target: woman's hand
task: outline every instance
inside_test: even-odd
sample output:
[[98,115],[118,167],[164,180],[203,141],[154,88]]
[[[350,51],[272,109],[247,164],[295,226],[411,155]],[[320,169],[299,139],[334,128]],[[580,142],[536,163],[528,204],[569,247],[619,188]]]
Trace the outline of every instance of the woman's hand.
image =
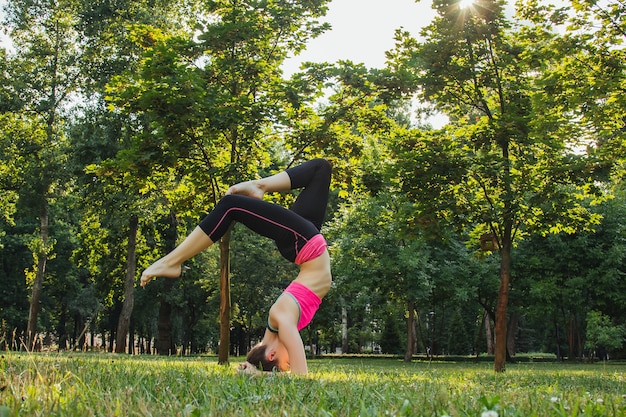
[[238,372],[241,373],[255,375],[260,375],[263,373],[259,369],[250,363],[246,361],[246,362],[241,363],[238,368]]

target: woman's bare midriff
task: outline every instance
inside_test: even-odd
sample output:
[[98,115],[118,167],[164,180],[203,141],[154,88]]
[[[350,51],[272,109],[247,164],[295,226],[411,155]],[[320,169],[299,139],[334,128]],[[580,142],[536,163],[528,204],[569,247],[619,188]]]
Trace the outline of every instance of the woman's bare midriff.
[[295,281],[304,285],[320,297],[323,298],[328,292],[331,286],[332,280],[330,265],[330,258],[327,249],[323,254],[316,258],[306,262],[300,265],[300,271]]

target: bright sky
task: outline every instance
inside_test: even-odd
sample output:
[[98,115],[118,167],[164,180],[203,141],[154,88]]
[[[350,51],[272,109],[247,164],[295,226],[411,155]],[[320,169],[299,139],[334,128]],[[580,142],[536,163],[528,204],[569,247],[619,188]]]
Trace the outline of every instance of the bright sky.
[[[421,28],[430,22],[435,14],[431,6],[431,0],[423,0],[416,3],[415,0],[333,0],[329,5],[329,9],[323,21],[331,23],[332,28],[317,38],[310,41],[307,49],[298,56],[289,60],[284,66],[285,75],[289,76],[298,70],[301,63],[305,61],[320,62],[335,62],[339,60],[350,60],[357,63],[363,63],[370,68],[384,68],[385,56],[385,51],[392,49],[394,45],[393,39],[395,30],[401,27],[417,37]],[[6,37],[4,33],[0,32],[0,41],[5,41]],[[6,0],[0,0],[0,7],[5,6]]]
[[435,15],[430,0],[424,0],[417,3],[413,0],[334,0],[330,3],[326,17],[322,20],[331,24],[332,28],[317,38],[310,41],[306,50],[296,57],[288,60],[283,67],[286,77],[297,71],[301,63],[306,61],[317,62],[335,62],[339,60],[350,60],[356,63],[362,63],[369,68],[383,68],[385,63],[385,52],[394,47],[394,31],[401,27],[417,38],[421,28],[428,24]]
[[[394,38],[395,30],[401,28],[408,31],[417,39],[421,29],[430,23],[436,12],[431,8],[432,0],[423,0],[416,3],[415,0],[333,0],[323,21],[331,24],[332,28],[308,43],[306,50],[296,57],[288,59],[283,65],[284,76],[288,77],[298,70],[302,62],[326,62],[333,63],[339,60],[348,60],[358,63],[362,63],[369,68],[383,68],[385,64],[385,52],[392,49],[395,43]],[[438,128],[447,123],[447,118],[442,115],[436,115],[427,120],[433,127]]]

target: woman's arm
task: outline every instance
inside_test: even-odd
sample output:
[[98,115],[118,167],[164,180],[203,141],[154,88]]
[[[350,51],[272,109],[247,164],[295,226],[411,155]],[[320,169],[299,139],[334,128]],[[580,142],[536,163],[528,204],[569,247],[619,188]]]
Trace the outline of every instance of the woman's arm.
[[306,374],[308,370],[304,345],[299,332],[295,324],[287,325],[282,324],[280,328],[279,335],[279,339],[283,344],[288,352],[290,369],[292,374]]
[[290,369],[292,374],[305,374],[308,372],[304,345],[297,327],[297,321],[300,314],[299,306],[293,298],[288,296],[278,298],[269,311],[270,321],[278,330],[278,339],[287,351]]

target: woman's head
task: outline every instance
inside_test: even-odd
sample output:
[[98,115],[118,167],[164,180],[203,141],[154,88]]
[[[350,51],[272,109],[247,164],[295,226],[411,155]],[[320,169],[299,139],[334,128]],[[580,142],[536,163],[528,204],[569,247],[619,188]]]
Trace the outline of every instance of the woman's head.
[[272,357],[272,360],[269,359],[267,353],[267,345],[261,344],[257,344],[248,352],[246,360],[251,364],[255,366],[259,369],[263,371],[272,371],[278,368],[278,360],[276,357]]
[[248,352],[246,361],[263,371],[289,371],[289,355],[284,345],[279,340],[274,340],[267,343],[261,342],[255,346]]

